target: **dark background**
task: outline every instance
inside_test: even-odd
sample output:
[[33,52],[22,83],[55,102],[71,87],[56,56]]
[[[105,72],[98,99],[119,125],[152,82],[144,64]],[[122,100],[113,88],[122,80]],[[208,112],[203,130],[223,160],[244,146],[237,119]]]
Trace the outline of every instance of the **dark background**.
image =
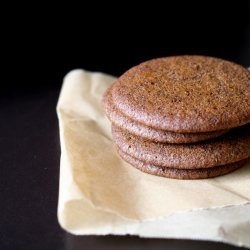
[[118,76],[132,66],[146,60],[156,57],[181,54],[199,54],[215,56],[234,61],[246,66],[250,66],[250,45],[249,1],[206,1],[169,2],[162,5],[156,2],[146,3],[137,6],[133,3],[119,1],[113,8],[108,10],[107,3],[103,4],[95,3],[91,6],[85,3],[81,5],[47,6],[41,4],[35,6],[13,5],[2,11],[8,13],[2,22],[1,45],[2,76],[0,82],[0,112],[1,117],[0,128],[0,196],[1,200],[0,213],[0,249],[196,249],[215,249],[234,249],[234,247],[222,244],[196,241],[140,239],[136,237],[78,237],[70,235],[60,229],[56,217],[60,152],[57,119],[55,109],[63,77],[69,70],[78,68],[109,73]]

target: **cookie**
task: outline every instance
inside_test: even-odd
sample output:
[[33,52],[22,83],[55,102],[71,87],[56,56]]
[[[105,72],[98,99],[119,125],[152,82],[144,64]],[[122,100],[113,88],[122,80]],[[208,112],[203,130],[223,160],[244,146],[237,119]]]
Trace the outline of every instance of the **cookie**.
[[123,74],[116,82],[113,86],[112,93],[112,100],[117,109],[133,120],[153,128],[180,133],[191,133],[215,131],[228,129],[240,126],[250,122],[250,72],[241,66],[231,62],[220,59],[202,56],[178,56],[155,59],[151,60],[134,67]]
[[117,146],[124,152],[137,159],[149,164],[165,167],[185,169],[207,168],[236,162],[250,157],[250,125],[248,125],[235,129],[221,137],[214,139],[208,141],[190,144],[176,144],[158,143],[141,138],[130,133],[112,124],[112,129],[113,139]]
[[121,158],[136,168],[146,173],[159,176],[177,179],[184,179],[188,180],[195,179],[201,179],[214,177],[224,175],[233,171],[239,168],[245,164],[249,159],[245,159],[237,162],[225,165],[220,166],[216,166],[212,168],[190,169],[185,169],[167,168],[145,163],[125,153],[119,149],[117,149],[118,154],[122,157]]
[[103,105],[106,114],[110,121],[114,124],[130,132],[135,135],[142,137],[146,139],[151,140],[158,142],[178,143],[190,143],[207,140],[213,138],[217,137],[226,133],[229,130],[224,130],[212,132],[194,133],[178,133],[172,132],[156,129],[151,128],[141,123],[137,122],[126,116],[115,107],[112,101],[111,91],[113,90],[111,86],[105,93],[103,97]]

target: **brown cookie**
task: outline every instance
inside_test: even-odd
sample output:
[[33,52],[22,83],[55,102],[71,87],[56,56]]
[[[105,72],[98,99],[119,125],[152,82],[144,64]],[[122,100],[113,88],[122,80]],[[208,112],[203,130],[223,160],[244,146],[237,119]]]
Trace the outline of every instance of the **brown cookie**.
[[177,179],[185,179],[189,180],[194,179],[201,179],[214,177],[223,175],[231,172],[239,168],[245,164],[249,159],[245,159],[237,162],[225,165],[213,167],[213,168],[190,169],[182,169],[170,168],[162,167],[145,163],[125,153],[118,148],[117,151],[118,153],[121,157],[123,159],[130,164],[143,172],[148,173],[154,175],[165,177]]
[[128,132],[114,125],[112,127],[113,140],[122,151],[146,163],[159,166],[184,169],[205,168],[228,164],[230,163],[239,161],[250,157],[250,125],[248,125],[235,129],[221,137],[207,141],[191,144],[175,144],[159,143],[143,139]]
[[183,133],[190,133],[205,132],[223,130],[240,126],[250,122],[250,72],[241,66],[231,62],[220,59],[202,56],[177,56],[150,60],[132,68],[122,75],[113,86],[112,97],[115,107],[131,119],[153,128],[169,131]]
[[116,125],[138,136],[142,137],[146,139],[151,140],[158,142],[178,143],[191,143],[205,140],[217,137],[226,133],[229,130],[224,130],[211,132],[193,133],[182,133],[170,132],[162,130],[150,128],[150,127],[143,124],[135,121],[128,117],[127,117],[115,107],[112,101],[111,91],[113,90],[111,86],[105,93],[103,97],[103,105],[106,114],[110,121]]

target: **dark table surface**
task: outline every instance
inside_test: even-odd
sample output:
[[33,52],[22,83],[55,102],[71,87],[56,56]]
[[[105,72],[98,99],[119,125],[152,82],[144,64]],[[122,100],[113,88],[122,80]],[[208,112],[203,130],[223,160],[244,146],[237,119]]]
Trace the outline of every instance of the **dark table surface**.
[[[38,249],[68,250],[79,249],[155,249],[240,249],[230,245],[212,242],[201,241],[162,239],[141,239],[137,237],[127,236],[122,237],[114,236],[73,236],[61,229],[57,221],[57,209],[60,161],[60,148],[58,122],[55,110],[63,77],[68,71],[74,68],[82,68],[119,75],[131,66],[148,59],[156,57],[179,54],[202,54],[220,57],[238,62],[246,66],[250,66],[249,43],[249,6],[246,1],[220,4],[211,5],[210,1],[202,3],[198,12],[191,6],[189,1],[180,9],[178,0],[174,9],[172,5],[167,9],[150,4],[148,13],[144,12],[145,16],[138,18],[140,11],[134,11],[134,20],[131,11],[122,16],[120,11],[107,14],[104,10],[97,25],[91,23],[91,19],[86,18],[86,10],[80,9],[80,15],[74,15],[70,26],[68,16],[64,13],[57,11],[68,18],[63,23],[61,19],[55,19],[53,10],[50,20],[48,13],[42,12],[42,25],[36,21],[35,26],[28,25],[35,22],[37,13],[32,11],[32,17],[25,23],[21,17],[13,26],[8,28],[10,39],[1,48],[8,52],[4,64],[6,68],[7,81],[0,80],[0,195],[1,199],[0,212],[0,250],[17,249],[33,250]],[[121,22],[118,30],[112,23],[127,20],[126,27]],[[152,17],[152,7],[156,7],[156,18]],[[50,21],[46,27],[42,26],[46,19]],[[113,18],[109,22],[105,21],[108,15]],[[203,22],[202,26],[198,25],[196,21]],[[74,29],[77,22],[81,26]],[[57,22],[50,22],[53,18]],[[207,13],[202,10],[208,9]]]

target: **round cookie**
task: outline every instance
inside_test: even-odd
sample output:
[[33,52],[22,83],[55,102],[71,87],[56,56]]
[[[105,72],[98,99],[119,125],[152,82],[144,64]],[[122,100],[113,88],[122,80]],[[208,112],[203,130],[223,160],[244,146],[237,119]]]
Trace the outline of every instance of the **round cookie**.
[[217,137],[226,133],[229,130],[224,130],[212,132],[194,133],[180,133],[164,131],[165,130],[154,129],[141,123],[139,123],[126,116],[115,107],[112,101],[111,91],[113,90],[111,86],[105,93],[103,97],[103,105],[106,114],[112,123],[138,136],[140,136],[146,139],[151,140],[158,142],[162,142],[175,143],[179,144],[182,143],[191,143],[205,140]]
[[153,128],[175,132],[184,133],[191,133],[215,131],[228,129],[240,126],[250,122],[250,72],[241,66],[231,62],[220,59],[202,56],[177,56],[173,57],[160,58],[151,60],[134,67],[123,74],[116,82],[113,87],[112,93],[112,97],[115,107],[127,116],[136,121]]
[[250,125],[248,125],[235,129],[221,137],[204,142],[202,142],[191,144],[176,144],[158,143],[143,139],[128,132],[118,127],[113,125],[112,128],[113,139],[117,146],[124,152],[146,163],[159,166],[184,169],[207,168],[236,162],[250,157]]
[[233,171],[239,168],[245,164],[249,159],[245,159],[237,162],[225,165],[213,167],[213,168],[191,169],[181,169],[161,167],[145,163],[125,153],[118,148],[117,151],[121,158],[136,168],[146,173],[159,176],[177,179],[185,179],[189,180],[194,179],[201,179],[214,177],[224,175]]

